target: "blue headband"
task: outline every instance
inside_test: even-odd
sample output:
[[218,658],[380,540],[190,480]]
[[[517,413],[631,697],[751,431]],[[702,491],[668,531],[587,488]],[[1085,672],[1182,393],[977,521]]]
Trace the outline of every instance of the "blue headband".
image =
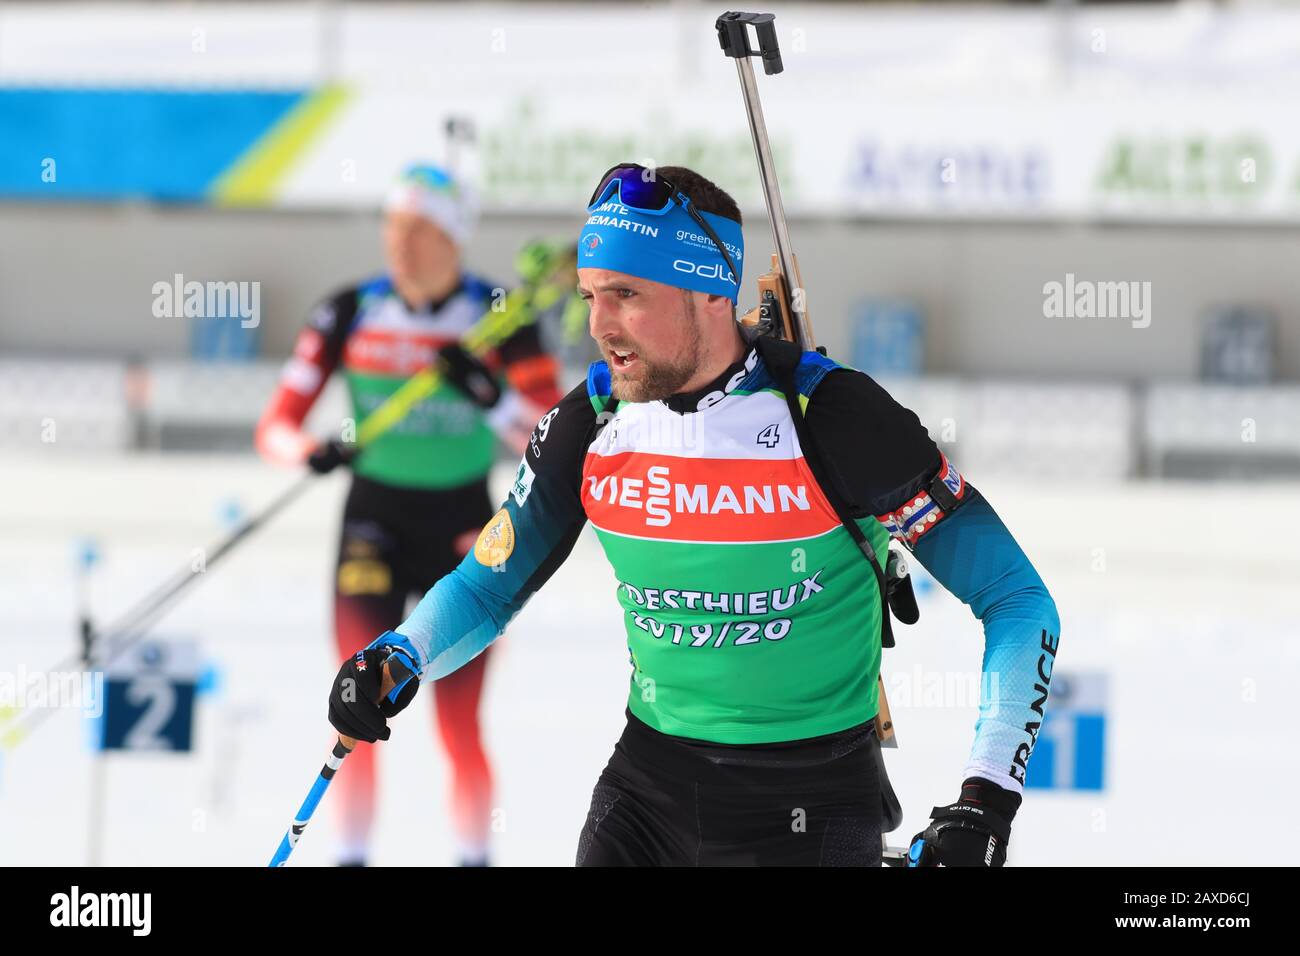
[[[741,276],[732,277],[725,260],[710,237],[678,202],[672,202],[662,211],[653,212],[626,206],[611,194],[619,185],[614,181],[596,204],[589,207],[589,216],[580,237],[578,267],[592,267],[612,270],[673,286],[723,296],[737,302]],[[725,244],[737,268],[743,273],[743,235],[739,224],[727,218],[698,210]]]

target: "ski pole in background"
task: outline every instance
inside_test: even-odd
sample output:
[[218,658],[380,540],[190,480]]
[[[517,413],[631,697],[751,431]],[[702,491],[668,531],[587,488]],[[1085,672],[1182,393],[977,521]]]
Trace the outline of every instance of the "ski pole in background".
[[453,176],[458,176],[461,171],[460,163],[462,158],[460,148],[462,144],[467,147],[473,147],[476,142],[476,130],[472,119],[465,116],[448,116],[444,121],[445,155],[445,166]]
[[[161,615],[202,573],[188,564],[142,598],[108,627],[94,630],[83,613],[82,649],[54,665],[49,671],[66,671],[87,661],[90,667],[103,667],[135,643]],[[460,340],[468,352],[480,355],[503,342],[520,329],[536,320],[535,298],[552,295],[552,288],[565,282],[566,259],[558,254],[550,267],[506,295],[499,310],[488,311]],[[356,447],[362,450],[405,418],[417,404],[432,394],[442,382],[443,374],[438,361],[411,377],[358,425]],[[309,469],[275,497],[262,511],[244,520],[235,529],[204,552],[203,572],[211,569],[215,563],[299,498],[312,484],[317,475]],[[16,715],[8,715],[0,731],[0,751],[13,749],[51,714],[55,708],[30,708]],[[94,647],[87,659],[85,647]]]

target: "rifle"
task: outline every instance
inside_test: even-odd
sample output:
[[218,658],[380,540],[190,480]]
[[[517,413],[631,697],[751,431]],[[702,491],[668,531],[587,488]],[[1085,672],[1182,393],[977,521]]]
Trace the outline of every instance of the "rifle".
[[[807,308],[805,291],[790,238],[751,57],[759,57],[768,76],[784,71],[772,13],[725,12],[714,23],[724,55],[735,59],[775,248],[769,270],[758,277],[759,304],[740,317],[741,324],[759,335],[794,343],[800,351],[826,352],[816,345]],[[847,514],[832,483],[819,466],[819,456],[804,427],[802,413],[791,374],[783,388],[807,460],[844,525],[872,567],[881,590],[882,646],[894,646],[890,621],[891,591],[900,591],[899,619],[911,625],[917,618],[905,564],[892,550],[884,570],[859,527]],[[879,747],[875,749],[883,806],[882,834],[897,828],[902,822],[902,809],[887,776]],[[880,747],[898,748],[882,675],[878,676],[879,711],[873,722]],[[905,862],[906,850],[883,846],[887,865],[901,866]],[[749,27],[754,27],[759,48],[751,47]]]

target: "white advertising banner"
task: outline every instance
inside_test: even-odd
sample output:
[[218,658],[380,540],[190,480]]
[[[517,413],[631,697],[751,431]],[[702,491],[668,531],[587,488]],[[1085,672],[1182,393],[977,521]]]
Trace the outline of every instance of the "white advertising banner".
[[[785,73],[758,79],[788,212],[795,215],[1149,220],[1296,221],[1300,209],[1300,9],[1221,9],[1198,4],[1076,9],[869,7],[775,4]],[[597,175],[619,160],[690,165],[718,181],[752,211],[761,208],[754,158],[735,72],[718,47],[712,19],[721,11],[700,3],[649,7],[547,4],[266,5],[9,5],[0,9],[0,88],[65,86],[332,91],[328,116],[296,139],[279,129],[270,173],[256,172],[258,203],[311,207],[375,207],[398,170],[413,159],[442,160],[446,118],[467,117],[477,129],[477,144],[459,159],[478,177],[488,211],[580,212]]]

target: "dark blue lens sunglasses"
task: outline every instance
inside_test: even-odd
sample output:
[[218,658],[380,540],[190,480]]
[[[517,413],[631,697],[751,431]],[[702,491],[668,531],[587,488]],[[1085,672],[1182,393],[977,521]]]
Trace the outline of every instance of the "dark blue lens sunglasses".
[[675,202],[683,208],[715,244],[729,268],[734,282],[738,283],[740,274],[723,243],[688,196],[673,183],[653,169],[634,163],[622,163],[610,168],[602,177],[588,203],[589,209],[604,200],[611,189],[617,188],[621,204],[648,213],[663,213]]

